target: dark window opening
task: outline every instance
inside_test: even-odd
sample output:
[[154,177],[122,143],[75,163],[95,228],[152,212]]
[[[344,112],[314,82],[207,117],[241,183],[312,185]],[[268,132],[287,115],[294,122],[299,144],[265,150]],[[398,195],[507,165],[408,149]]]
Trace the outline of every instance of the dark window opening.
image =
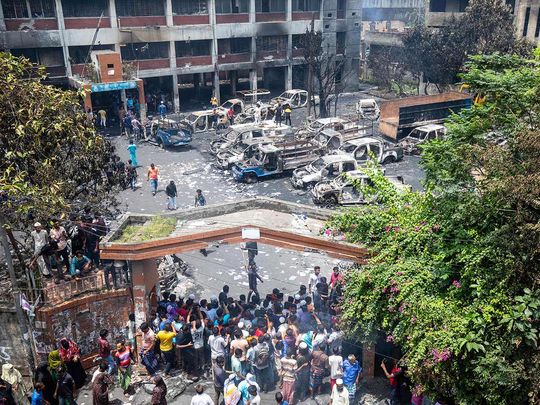
[[337,11],[346,11],[346,8],[347,0],[338,0],[337,3]]
[[169,44],[166,42],[150,42],[148,43],[129,43],[121,47],[121,55],[123,60],[139,60],[160,59],[164,59],[169,57],[169,51],[168,53]]
[[32,18],[51,18],[55,17],[55,9],[54,0],[29,0],[30,9],[32,14]]
[[292,10],[295,11],[307,12],[308,11],[319,11],[320,9],[320,0],[292,0]]
[[179,41],[175,43],[176,53],[176,57],[202,56],[207,56],[211,55],[211,40],[192,40],[190,41]]
[[164,16],[165,12],[164,6],[164,2],[160,0],[156,1],[146,0],[116,0],[116,5],[117,15],[122,17],[123,16]]
[[251,53],[251,38],[246,37],[244,38],[238,38],[224,39],[218,40],[218,54],[223,55],[228,54],[232,54]]
[[430,12],[445,12],[446,8],[446,0],[430,0],[429,9]]
[[216,0],[216,14],[230,14],[249,13],[249,4],[250,0]]
[[64,61],[62,48],[26,48],[22,49],[11,49],[11,54],[18,57],[22,56],[30,60],[31,62],[49,67],[53,67],[64,66]]
[[287,36],[286,35],[282,36],[261,36],[256,39],[256,47],[257,51],[262,52],[267,52],[286,53],[287,49]]
[[[69,46],[69,59],[72,64],[84,64],[87,60],[90,61],[89,53],[90,49],[90,46]],[[102,50],[114,50],[114,45],[94,45],[92,49],[93,51]]]
[[62,0],[62,5],[63,13],[64,17],[99,17],[103,11],[103,16],[108,16],[108,0],[98,0],[86,1],[82,2],[78,0]]
[[511,13],[514,14],[515,10],[515,0],[506,0],[506,4],[510,6],[511,8]]
[[339,54],[344,55],[345,53],[346,33],[347,32],[337,32],[336,35],[336,54]]
[[307,38],[306,34],[293,34],[292,37],[292,49],[304,49]]
[[28,18],[29,16],[28,12],[28,8],[26,0],[3,0],[2,3],[4,18]]
[[523,32],[522,35],[523,37],[527,36],[527,34],[529,22],[531,7],[527,7],[526,10],[524,22]]
[[174,15],[204,15],[208,14],[208,7],[207,0],[173,0],[172,7]]
[[256,0],[256,12],[263,12],[263,13],[267,12],[271,13],[284,12],[286,11],[286,4],[285,0]]

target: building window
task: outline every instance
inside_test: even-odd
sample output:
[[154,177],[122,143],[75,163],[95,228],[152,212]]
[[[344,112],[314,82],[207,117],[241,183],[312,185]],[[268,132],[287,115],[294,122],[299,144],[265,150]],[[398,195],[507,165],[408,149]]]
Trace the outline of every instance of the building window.
[[280,13],[284,13],[286,10],[286,0],[256,0],[256,12],[260,12],[264,13],[267,12],[274,13],[272,12]]
[[539,9],[537,17],[535,32],[535,38],[538,38],[540,34],[540,9]]
[[[90,61],[89,53],[90,51],[90,46],[69,46],[69,59],[72,64],[84,64],[87,60]],[[114,45],[94,45],[92,48],[93,51],[102,50],[114,50]]]
[[337,11],[344,12],[346,11],[347,0],[338,0],[337,3]]
[[250,0],[216,0],[216,14],[232,14],[245,13],[249,13],[249,4]]
[[176,53],[176,57],[204,56],[208,56],[211,55],[211,40],[192,40],[190,41],[179,41],[175,43]]
[[257,51],[262,52],[267,52],[286,53],[287,49],[287,35],[281,36],[265,36],[257,37],[256,42],[256,47]]
[[64,17],[99,17],[103,11],[103,16],[108,16],[108,0],[95,0],[82,2],[78,0],[62,0],[62,5],[63,13]]
[[28,59],[33,63],[34,63],[50,67],[64,66],[64,61],[62,48],[26,48],[22,49],[11,49],[11,54],[18,57],[22,56]]
[[446,8],[446,0],[431,0],[429,6],[429,11],[432,12],[445,12]]
[[1,2],[4,15],[4,18],[52,18],[56,17],[55,10],[54,0],[5,0]]
[[123,60],[137,60],[160,59],[168,58],[169,54],[168,50],[170,45],[166,42],[149,42],[147,43],[128,43],[121,47],[121,55]]
[[314,11],[312,12],[320,11],[320,0],[292,0],[292,10],[294,11],[305,12]]
[[208,14],[208,9],[207,0],[173,0],[172,6],[174,15],[203,15]]
[[514,14],[515,10],[515,0],[506,0],[506,4],[511,7],[511,13]]
[[527,35],[528,28],[530,16],[531,7],[527,7],[526,10],[524,21],[524,25],[522,35],[524,37],[528,36]]
[[164,16],[165,12],[164,6],[164,2],[160,0],[156,1],[146,0],[116,0],[116,10],[118,16]]
[[228,54],[232,54],[251,53],[251,38],[247,37],[245,38],[238,38],[224,39],[218,40],[218,54],[223,55]]
[[346,32],[337,32],[336,35],[336,54],[340,55],[344,55],[345,53],[346,36]]
[[306,34],[293,34],[292,37],[292,49],[304,49],[305,47],[306,38],[307,38]]

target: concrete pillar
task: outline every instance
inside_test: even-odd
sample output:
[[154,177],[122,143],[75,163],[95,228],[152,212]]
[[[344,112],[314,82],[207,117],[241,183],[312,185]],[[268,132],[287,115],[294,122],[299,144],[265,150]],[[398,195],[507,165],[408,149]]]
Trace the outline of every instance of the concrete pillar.
[[[249,73],[250,89],[251,90],[257,90],[257,70],[255,69],[251,69]],[[253,99],[254,102],[256,102],[258,97],[254,96]]]
[[539,11],[540,11],[538,7],[536,7],[532,6],[531,8],[527,33],[527,39],[532,42],[536,41],[535,34],[536,28],[536,24],[538,17]]
[[69,58],[69,50],[65,38],[65,25],[62,5],[61,0],[55,0],[56,11],[59,33],[60,41],[63,52],[64,66],[65,64],[67,78],[68,77],[72,76],[72,72],[71,65]]
[[292,21],[292,1],[294,0],[286,0],[286,21]]
[[236,70],[233,70],[229,72],[229,76],[231,89],[232,96],[234,97],[236,94],[238,75]]
[[172,1],[173,0],[165,0],[165,7],[166,25],[170,27],[171,27],[174,25],[173,20]]
[[250,0],[249,15],[249,22],[251,23],[255,23],[256,21],[256,4],[255,0]]
[[111,28],[118,28],[118,22],[116,10],[116,5],[115,0],[109,0],[109,15]]
[[[180,111],[179,93],[176,57],[175,42],[170,40],[169,45],[169,51],[170,67],[172,75],[173,97],[173,104],[174,112],[177,113]],[[167,0],[167,2],[170,5],[171,0]],[[172,22],[172,13],[171,15],[171,24]]]
[[157,270],[156,259],[146,259],[148,260],[134,261],[131,263],[132,269],[133,294],[135,321],[137,326],[144,322],[150,320],[151,307],[150,298],[151,300],[151,295],[159,283],[159,276]]
[[[147,108],[144,89],[144,83],[142,79],[137,79],[136,81],[138,90],[140,109],[140,114],[141,122],[145,120],[146,118],[147,112]],[[124,98],[125,96],[125,90],[124,92]]]
[[119,91],[121,92],[120,93],[121,101],[123,105],[125,110],[127,111],[127,103],[126,105],[127,98],[126,91],[127,90],[123,89]]
[[[6,30],[5,20],[4,18],[3,9],[0,5],[0,32],[5,32]],[[4,50],[6,47],[5,40],[5,36],[2,36],[4,44],[0,44],[1,45],[2,45]]]
[[288,66],[287,67],[287,71],[285,77],[285,90],[291,90],[293,85],[293,68],[292,63],[289,62]]
[[375,371],[375,349],[372,344],[364,343],[362,347],[362,366],[365,379],[369,381],[373,380]]
[[214,67],[213,84],[213,94],[217,98],[219,105],[221,102],[220,98],[219,79],[218,54],[218,44],[216,32],[216,13],[215,0],[209,0],[208,4],[209,10],[209,16],[210,24],[212,28],[212,63]]
[[216,63],[215,67],[213,81],[213,92],[218,101],[218,104],[221,104],[220,93],[220,84],[219,73],[219,69]]

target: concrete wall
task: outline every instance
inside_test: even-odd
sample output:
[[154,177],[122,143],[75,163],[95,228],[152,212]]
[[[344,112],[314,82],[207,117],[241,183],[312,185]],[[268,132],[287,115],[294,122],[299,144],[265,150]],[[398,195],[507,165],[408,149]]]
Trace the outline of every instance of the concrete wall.
[[40,309],[37,314],[36,331],[39,335],[36,342],[40,356],[45,359],[47,353],[53,348],[62,337],[69,337],[79,344],[85,366],[91,365],[91,360],[97,352],[97,341],[100,329],[104,328],[109,330],[109,341],[114,344],[116,339],[125,335],[129,314],[133,312],[133,304],[130,291],[124,289],[99,294],[95,294],[72,300],[50,308],[45,307]]
[[24,344],[22,339],[16,314],[14,308],[2,307],[0,311],[0,364],[6,363],[8,362],[15,365],[18,370],[24,375],[29,375],[28,364],[28,360],[25,354],[23,347]]

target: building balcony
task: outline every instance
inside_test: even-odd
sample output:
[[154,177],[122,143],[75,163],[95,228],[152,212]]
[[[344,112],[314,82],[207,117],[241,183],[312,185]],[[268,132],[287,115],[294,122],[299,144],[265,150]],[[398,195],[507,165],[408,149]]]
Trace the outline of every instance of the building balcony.
[[250,53],[239,53],[235,54],[226,54],[218,55],[218,63],[220,64],[233,63],[250,62],[251,61],[251,57]]
[[29,19],[5,19],[6,29],[8,31],[13,31],[28,30],[58,30],[58,24],[56,18],[38,18],[33,20]]
[[209,15],[207,14],[203,14],[201,15],[177,15],[173,16],[173,21],[174,25],[194,25],[209,24]]
[[239,13],[235,14],[216,14],[216,20],[217,24],[225,24],[244,23],[248,23],[249,21],[249,14],[247,13]]
[[257,61],[269,61],[278,59],[285,59],[287,56],[287,52],[284,50],[280,51],[258,51],[257,54]]
[[316,20],[320,18],[320,12],[316,11],[310,11],[306,12],[293,12],[292,15],[292,19],[293,21],[304,20],[312,20],[312,19]]
[[98,22],[100,28],[110,28],[111,26],[109,17],[102,18],[99,24],[99,17],[79,17],[73,18],[69,18],[64,18],[64,24],[66,29],[96,29],[98,26]]
[[302,57],[303,59],[305,50],[303,49],[292,49],[292,56],[296,58],[301,57]]
[[284,12],[270,12],[266,13],[256,13],[256,22],[265,22],[282,21],[286,21],[286,13]]
[[372,45],[391,46],[403,46],[402,39],[405,32],[403,31],[399,32],[391,31],[387,31],[383,32],[379,31],[367,31],[363,34],[363,38],[366,44]]
[[204,56],[192,56],[180,57],[176,58],[177,68],[187,68],[191,66],[201,66],[212,65],[212,59],[211,55],[206,55]]
[[136,16],[132,17],[119,17],[119,28],[135,27],[158,26],[163,26],[167,25],[165,16]]

